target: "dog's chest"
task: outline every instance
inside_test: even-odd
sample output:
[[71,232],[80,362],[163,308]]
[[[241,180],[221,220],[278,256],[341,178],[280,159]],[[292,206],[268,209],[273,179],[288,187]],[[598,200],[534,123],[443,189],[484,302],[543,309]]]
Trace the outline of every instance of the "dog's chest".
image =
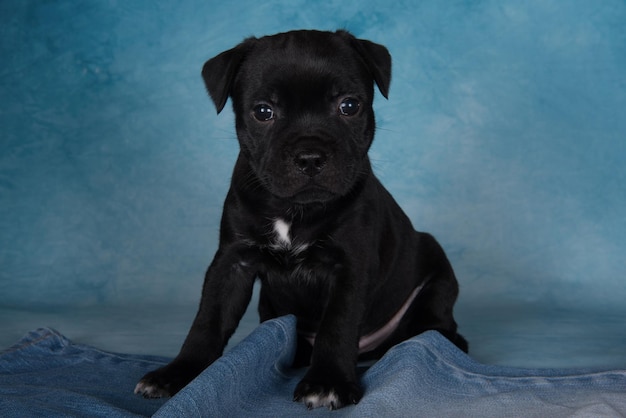
[[272,221],[271,230],[267,235],[268,240],[265,264],[267,278],[273,281],[280,279],[298,283],[303,281],[310,282],[321,276],[327,276],[335,261],[329,260],[328,251],[319,239],[314,238],[300,228],[294,227],[291,222],[281,218],[277,218]]
[[284,253],[295,256],[302,253],[309,247],[309,243],[305,242],[300,242],[297,240],[292,239],[291,223],[281,218],[278,218],[273,221],[273,229],[270,235],[270,248],[277,253]]

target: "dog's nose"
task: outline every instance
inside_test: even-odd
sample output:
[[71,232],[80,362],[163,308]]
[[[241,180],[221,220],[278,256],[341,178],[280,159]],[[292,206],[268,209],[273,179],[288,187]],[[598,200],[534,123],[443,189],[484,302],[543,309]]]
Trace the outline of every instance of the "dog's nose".
[[313,177],[319,174],[323,169],[327,161],[327,157],[323,152],[312,150],[307,150],[298,153],[294,159],[294,163],[297,168],[304,174],[310,177]]

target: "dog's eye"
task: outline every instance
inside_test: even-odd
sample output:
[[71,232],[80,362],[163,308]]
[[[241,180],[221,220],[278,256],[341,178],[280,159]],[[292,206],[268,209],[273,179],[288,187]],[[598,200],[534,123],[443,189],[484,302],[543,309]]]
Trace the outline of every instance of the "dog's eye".
[[265,104],[257,104],[253,109],[253,114],[255,118],[256,119],[263,122],[268,121],[274,118],[274,114],[273,110],[269,105]]
[[353,98],[344,98],[339,105],[339,111],[341,115],[346,116],[352,116],[356,114],[359,110],[360,104],[357,99]]

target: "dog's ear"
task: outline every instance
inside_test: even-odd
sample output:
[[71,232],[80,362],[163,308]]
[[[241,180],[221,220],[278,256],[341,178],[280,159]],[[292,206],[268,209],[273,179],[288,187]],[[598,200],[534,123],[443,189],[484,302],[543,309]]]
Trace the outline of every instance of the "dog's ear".
[[234,48],[221,53],[204,64],[202,71],[202,76],[209,94],[215,105],[218,114],[222,111],[231,92],[232,85],[240,65],[243,59],[250,47],[253,39],[248,39]]
[[367,40],[358,39],[350,35],[351,37],[351,43],[364,60],[373,76],[374,79],[382,95],[387,99],[391,80],[391,66],[392,62],[391,57],[386,47]]

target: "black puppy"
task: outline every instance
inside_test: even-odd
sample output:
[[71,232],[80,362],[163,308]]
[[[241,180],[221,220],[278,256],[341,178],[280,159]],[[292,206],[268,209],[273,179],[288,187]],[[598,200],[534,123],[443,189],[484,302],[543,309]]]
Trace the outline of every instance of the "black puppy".
[[389,347],[426,330],[437,330],[466,352],[468,343],[458,334],[452,311],[459,287],[445,254],[432,236],[414,231],[408,218],[373,174],[367,153],[374,136],[373,83],[386,98],[391,78],[391,59],[386,47],[357,38],[346,32],[295,31],[257,39],[252,38],[206,62],[201,73],[219,114],[231,96],[240,148],[222,217],[219,248],[206,274],[199,311],[178,356],[169,365],[145,375],[134,391],[146,397],[172,396],[221,355],[250,301],[255,278],[262,282],[259,307],[261,321],[292,313],[298,318],[299,345],[296,363],[311,365],[294,392],[294,399],[311,408],[323,406],[333,409],[358,402],[363,394],[356,372],[357,360],[379,358]]

